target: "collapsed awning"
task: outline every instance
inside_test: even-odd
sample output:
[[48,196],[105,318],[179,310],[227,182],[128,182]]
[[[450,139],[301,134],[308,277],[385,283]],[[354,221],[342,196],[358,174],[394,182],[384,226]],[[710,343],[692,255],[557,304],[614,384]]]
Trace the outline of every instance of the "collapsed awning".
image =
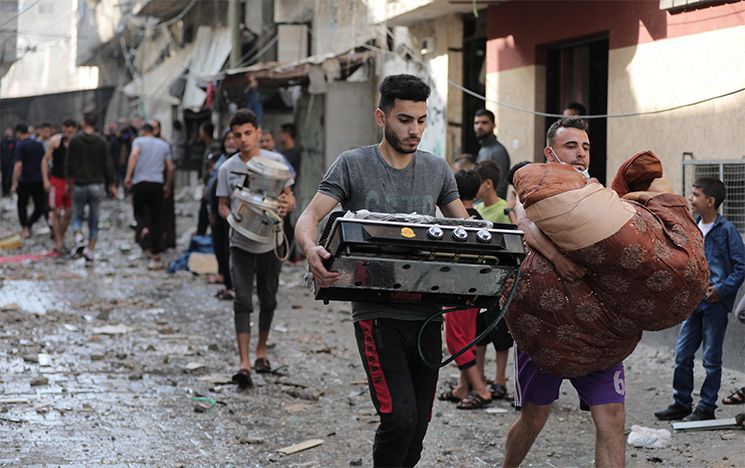
[[183,75],[192,59],[194,48],[194,44],[189,44],[185,48],[174,51],[171,56],[140,77],[138,77],[124,86],[122,90],[127,96],[132,98],[141,97],[149,101],[153,100],[166,101],[174,105],[179,104],[180,100],[169,93],[169,88],[173,81]]
[[231,51],[231,38],[228,28],[213,29],[207,26],[200,26],[194,42],[195,49],[190,68],[182,101],[183,108],[197,111],[201,109],[206,97],[206,92],[201,89],[200,85],[204,85],[216,74],[221,70]]
[[255,78],[261,86],[274,87],[292,85],[307,78],[313,68],[320,66],[328,69],[330,65],[337,65],[347,67],[362,64],[376,55],[373,51],[351,51],[343,54],[327,54],[312,56],[296,62],[290,63],[266,62],[246,67],[229,69],[214,77],[218,80],[236,78],[242,78],[246,79]]

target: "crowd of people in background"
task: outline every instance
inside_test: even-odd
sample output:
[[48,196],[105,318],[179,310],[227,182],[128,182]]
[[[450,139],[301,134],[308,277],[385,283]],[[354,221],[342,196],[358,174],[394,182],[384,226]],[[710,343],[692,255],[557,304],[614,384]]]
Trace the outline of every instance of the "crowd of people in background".
[[[163,268],[163,251],[175,247],[176,232],[174,195],[176,166],[187,157],[183,125],[174,121],[174,143],[163,139],[160,122],[137,117],[105,123],[103,135],[97,132],[98,123],[91,113],[79,120],[65,119],[58,128],[46,122],[33,128],[23,123],[4,131],[0,145],[0,168],[2,196],[15,195],[21,236],[30,239],[40,221],[48,224],[56,256],[84,257],[86,265],[93,265],[98,235],[101,203],[107,195],[115,199],[131,198],[135,242],[141,246],[152,271]],[[237,234],[228,223],[234,186],[244,183],[238,174],[251,157],[260,156],[286,164],[292,176],[281,201],[290,262],[303,261],[301,249],[295,249],[293,218],[289,215],[295,204],[293,192],[302,177],[302,157],[295,125],[285,123],[275,130],[261,127],[255,114],[244,108],[233,116],[229,128],[218,129],[209,120],[199,125],[198,140],[203,149],[199,166],[202,195],[196,215],[195,235],[210,236],[218,266],[217,273],[209,276],[209,282],[223,285],[215,297],[233,302],[240,367],[233,380],[242,387],[252,386],[251,371],[270,372],[266,343],[275,307],[281,260],[274,255],[273,244],[259,244]],[[683,325],[675,355],[674,404],[655,413],[659,419],[713,419],[721,378],[722,345],[728,312],[734,307],[735,295],[745,276],[745,251],[739,233],[717,211],[727,192],[718,179],[697,180],[693,188],[692,207],[702,216],[698,224],[705,237],[707,258],[713,277],[729,288],[717,291],[714,286],[701,305]],[[515,172],[530,161],[512,165],[507,149],[498,140],[494,113],[482,108],[473,115],[473,131],[480,145],[477,155],[461,154],[450,163],[461,204],[469,216],[499,224],[518,224],[519,201],[511,187]],[[514,399],[507,385],[507,363],[514,342],[503,320],[471,350],[455,359],[461,374],[455,386],[443,388],[437,397],[465,410],[482,408],[499,399]],[[543,404],[528,400],[516,401],[515,406],[529,405],[511,430],[506,454],[514,460],[522,459],[548,417],[549,395]],[[486,330],[498,311],[473,309],[445,316],[445,340],[450,353],[455,353]],[[318,192],[329,197],[323,209],[344,198],[332,190],[336,184],[349,184],[336,162],[325,177]],[[706,375],[699,404],[693,408],[693,357],[702,342]],[[254,289],[259,297],[259,338],[254,362],[249,361],[249,338]],[[486,351],[490,343],[497,353],[494,378],[487,378]],[[562,112],[567,119],[578,119],[587,112],[582,104],[573,102]],[[745,403],[745,386],[724,398],[723,404]],[[544,153],[548,162],[562,162],[549,144]],[[561,119],[563,129],[578,130],[587,138],[587,125],[575,127]],[[589,178],[589,141],[585,152],[584,173]],[[513,356],[516,367],[526,367],[520,355],[518,350]],[[522,430],[528,437],[518,444],[514,435]],[[745,301],[736,307],[745,321]],[[416,144],[411,152],[396,149],[401,156],[416,151]],[[526,394],[529,385],[515,390]],[[522,426],[533,424],[531,433]],[[368,147],[354,151],[374,151]]]
[[[176,121],[172,123],[173,141],[166,140],[161,133],[161,122],[156,119],[146,120],[136,115],[104,123],[102,133],[98,133],[99,124],[93,114],[87,114],[79,121],[69,117],[58,125],[44,122],[33,127],[24,123],[5,129],[0,142],[0,188],[3,197],[15,195],[20,235],[27,240],[35,233],[40,235],[49,233],[54,242],[53,253],[58,256],[83,257],[90,266],[94,262],[101,201],[107,196],[131,201],[136,244],[140,245],[149,260],[148,268],[162,269],[162,251],[176,246],[175,206],[174,202],[175,168],[185,164],[191,152],[199,152],[200,161],[197,165],[204,188],[197,215],[196,235],[211,235],[219,267],[218,273],[209,277],[210,282],[224,284],[224,289],[217,294],[220,299],[233,300],[234,292],[228,269],[226,241],[229,229],[226,221],[218,216],[216,189],[217,171],[223,162],[239,150],[228,128],[217,132],[212,122],[203,121],[193,142],[187,146],[183,123]],[[280,148],[276,145],[273,131],[266,128],[261,139],[261,148],[282,153],[296,180],[299,173],[301,154],[294,124],[286,123],[279,127]],[[293,234],[290,216],[285,219],[287,236]],[[295,253],[291,259],[296,262],[302,259]],[[83,228],[83,222],[87,220],[87,235]],[[38,228],[39,223],[45,223],[46,227]]]

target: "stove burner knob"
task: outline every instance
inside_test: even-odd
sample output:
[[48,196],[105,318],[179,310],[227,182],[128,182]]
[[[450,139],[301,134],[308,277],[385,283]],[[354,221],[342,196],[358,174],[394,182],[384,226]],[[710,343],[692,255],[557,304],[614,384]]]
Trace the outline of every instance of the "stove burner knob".
[[428,236],[432,239],[438,240],[443,238],[444,234],[443,230],[438,226],[434,225],[429,228],[427,232]]
[[482,242],[487,243],[491,241],[492,239],[492,234],[486,229],[480,229],[476,234],[477,239]]
[[468,237],[468,233],[462,226],[458,226],[458,227],[454,229],[452,234],[454,239],[458,241],[466,241]]

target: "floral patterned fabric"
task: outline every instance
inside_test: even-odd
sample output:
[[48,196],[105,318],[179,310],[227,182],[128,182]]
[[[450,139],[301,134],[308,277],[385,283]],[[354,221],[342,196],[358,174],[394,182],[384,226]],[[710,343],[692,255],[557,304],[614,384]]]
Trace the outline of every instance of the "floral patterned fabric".
[[[689,316],[705,294],[709,279],[709,271],[703,248],[703,238],[690,213],[686,200],[680,196],[666,193],[630,192],[617,202],[632,204],[637,212],[616,233],[587,247],[564,253],[572,260],[585,268],[587,273],[582,280],[573,282],[562,279],[548,260],[535,250],[529,249],[521,270],[520,283],[506,316],[507,325],[519,347],[530,355],[544,371],[569,378],[612,367],[632,353],[645,330],[659,330],[676,325]],[[532,164],[520,170],[543,172],[526,177],[522,181],[543,181],[541,188],[516,185],[519,193],[531,193],[533,203],[541,200],[535,196],[539,190],[553,197],[561,197],[562,193],[556,186],[546,187],[546,180],[556,181],[564,173],[571,180],[570,189],[576,189],[576,177],[557,164]],[[602,223],[604,207],[598,206],[591,222]]]

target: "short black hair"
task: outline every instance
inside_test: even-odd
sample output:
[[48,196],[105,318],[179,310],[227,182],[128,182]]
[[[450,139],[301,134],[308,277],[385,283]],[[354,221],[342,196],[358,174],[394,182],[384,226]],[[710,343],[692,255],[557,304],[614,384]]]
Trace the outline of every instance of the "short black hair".
[[474,169],[479,176],[482,182],[487,180],[491,180],[495,191],[501,176],[501,172],[498,165],[496,161],[490,160],[484,160],[486,161],[479,162]]
[[66,118],[62,123],[62,126],[65,127],[73,127],[77,128],[78,124],[77,123],[74,119],[70,118]]
[[141,131],[152,133],[154,132],[154,127],[149,123],[144,123],[141,128]]
[[48,122],[42,122],[36,127],[39,128],[52,128],[52,124]]
[[246,124],[251,124],[258,129],[257,118],[254,112],[246,108],[241,108],[236,111],[234,115],[230,120],[229,125],[232,131],[234,126]]
[[407,74],[400,74],[386,76],[380,85],[379,90],[381,95],[378,107],[387,114],[393,107],[396,99],[418,102],[426,101],[430,95],[431,91],[430,87],[419,78],[413,75]]
[[21,133],[28,133],[28,125],[27,125],[24,123],[20,123],[15,127],[16,132]]
[[521,161],[510,168],[508,175],[508,179],[510,184],[514,185],[514,176],[517,171],[523,167],[531,163],[530,161]]
[[481,179],[478,173],[474,170],[460,170],[455,175],[455,179],[461,200],[471,201],[475,198],[481,184]]
[[287,134],[294,140],[296,137],[296,128],[294,124],[291,123],[281,124],[280,129],[281,131]]
[[713,197],[715,200],[715,208],[718,209],[721,204],[726,198],[726,188],[723,182],[716,178],[711,178],[703,177],[695,180],[692,186],[701,190],[706,197]]
[[95,127],[97,123],[97,119],[94,113],[90,112],[88,112],[83,115],[83,119],[82,120],[84,124],[89,126],[91,127]]
[[560,118],[549,127],[546,136],[546,144],[550,146],[559,128],[575,128],[587,132],[588,126],[587,122],[582,118],[574,116]]
[[565,109],[570,109],[576,111],[580,115],[586,115],[586,110],[585,106],[578,102],[573,101],[573,102],[568,103],[565,107]]
[[214,126],[211,121],[206,121],[201,123],[199,128],[206,134],[210,136],[211,137],[213,137],[214,133]]
[[495,121],[495,116],[493,112],[489,110],[485,109],[481,108],[483,109],[478,109],[474,114],[474,119],[475,117],[486,116],[493,124]]

